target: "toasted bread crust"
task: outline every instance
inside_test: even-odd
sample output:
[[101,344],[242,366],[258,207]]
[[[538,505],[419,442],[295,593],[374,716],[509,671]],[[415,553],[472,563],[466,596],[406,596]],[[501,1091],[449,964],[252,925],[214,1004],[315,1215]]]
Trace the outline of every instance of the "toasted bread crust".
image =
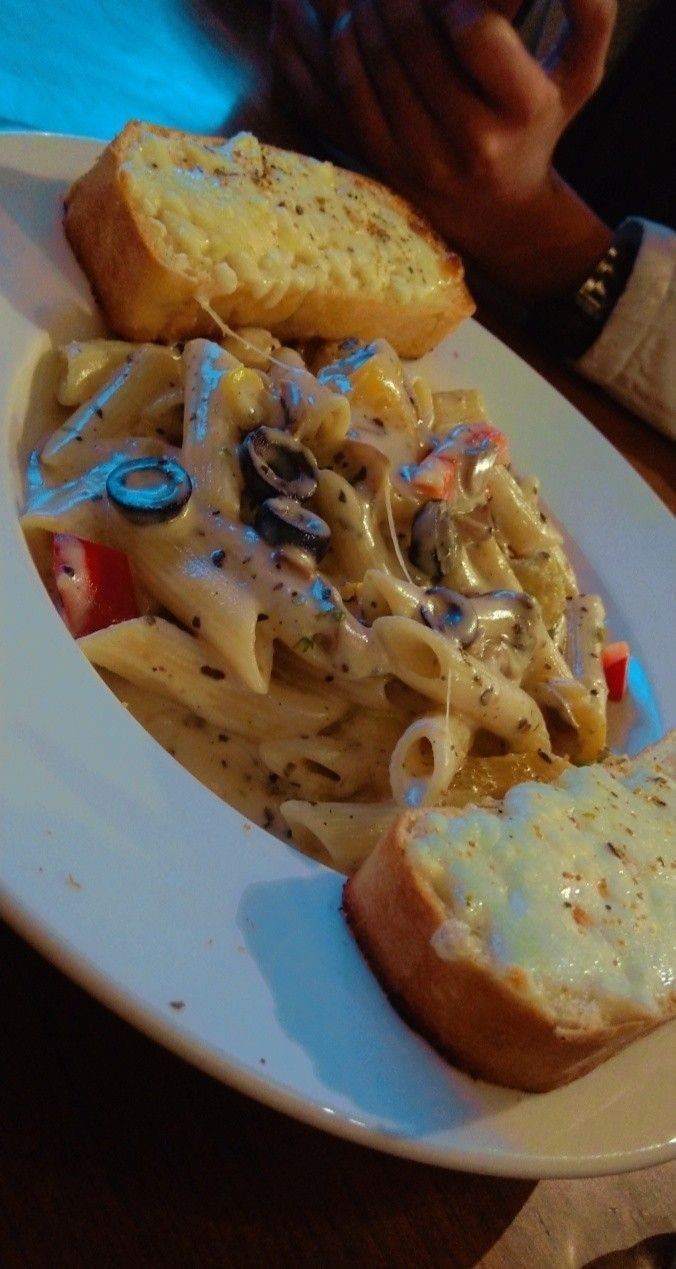
[[[343,893],[344,914],[365,956],[391,1001],[408,1022],[456,1065],[486,1080],[528,1091],[545,1091],[567,1083],[595,1067],[628,1043],[654,1029],[672,1015],[669,1004],[659,1015],[628,1007],[624,1018],[611,1024],[571,1027],[529,995],[526,982],[518,975],[499,977],[486,965],[461,953],[451,960],[437,954],[432,940],[449,913],[425,876],[415,868],[407,848],[418,813],[403,814],[352,878],[347,881]],[[644,761],[659,763],[665,754],[664,770],[669,766],[668,752],[661,745],[641,756]]]
[[412,870],[406,855],[407,817],[398,820],[380,846],[345,885],[343,899],[345,916],[364,954],[389,997],[408,1023],[461,1069],[492,1082],[528,1091],[545,1091],[571,1081],[605,1060],[616,1050],[655,1027],[655,1020],[645,1018],[600,1031],[560,1032],[555,1022],[481,966],[466,960],[446,961],[436,953],[430,940],[445,918],[444,908],[429,884]]
[[[92,169],[74,183],[66,199],[65,226],[67,237],[113,332],[136,341],[168,342],[217,334],[219,330],[195,297],[204,291],[203,281],[189,276],[163,261],[146,230],[143,213],[132,197],[132,181],[123,164],[141,128],[171,142],[183,135],[172,130],[131,122],[104,151]],[[234,294],[208,296],[217,314],[230,325],[263,325],[282,339],[342,339],[352,334],[365,339],[386,338],[402,356],[417,357],[433,347],[475,308],[464,283],[462,263],[406,201],[377,182],[351,172],[343,175],[357,189],[367,189],[404,218],[413,233],[433,249],[439,264],[435,287],[404,304],[393,293],[383,295],[311,289],[291,285],[277,302],[257,298],[241,279]],[[222,139],[195,136],[192,141],[213,146]],[[284,152],[267,145],[264,150],[271,159]]]
[[64,223],[67,237],[77,259],[90,282],[95,298],[102,308],[112,333],[136,341],[171,342],[177,335],[162,333],[186,325],[186,316],[195,307],[194,285],[166,265],[145,238],[142,223],[128,195],[129,180],[122,166],[124,156],[134,125],[129,123],[103,152],[93,167],[73,184],[66,198]]

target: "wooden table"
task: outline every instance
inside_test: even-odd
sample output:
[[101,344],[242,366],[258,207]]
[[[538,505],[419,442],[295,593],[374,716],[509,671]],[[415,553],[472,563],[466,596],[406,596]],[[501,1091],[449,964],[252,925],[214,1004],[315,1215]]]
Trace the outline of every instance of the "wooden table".
[[[579,1181],[508,1181],[460,1174],[397,1160],[316,1132],[242,1097],[165,1052],[87,997],[4,926],[0,926],[2,1001],[0,1115],[0,1266],[4,1269],[175,1269],[260,1265],[484,1266],[488,1269],[574,1269],[600,1257],[604,1267],[667,1266],[674,1249],[676,1163],[617,1177]],[[118,7],[89,3],[90,17],[98,34],[96,63],[75,75],[82,4],[51,0],[49,21],[56,12],[73,38],[63,41],[61,96],[55,90],[52,46],[40,61],[40,6],[5,0],[0,18],[0,41],[11,32],[16,40],[0,71],[0,119],[58,128],[60,105],[71,92],[83,123],[70,128],[87,134],[91,96],[114,79],[116,91],[107,98],[112,128],[147,99],[147,117],[183,126],[191,74],[208,38],[230,68],[244,65],[249,93],[239,99],[238,118],[272,140],[291,137],[278,114],[271,120],[264,95],[266,4],[165,4],[162,11],[197,24],[196,45],[185,52],[185,78],[178,93],[172,77],[148,76],[153,47],[140,39],[145,10],[124,12],[125,28],[120,35]],[[582,411],[628,459],[672,509],[676,506],[675,449],[665,438],[533,348],[488,307],[479,316]],[[215,115],[199,125],[216,132],[236,121]],[[129,38],[135,21],[139,39]]]

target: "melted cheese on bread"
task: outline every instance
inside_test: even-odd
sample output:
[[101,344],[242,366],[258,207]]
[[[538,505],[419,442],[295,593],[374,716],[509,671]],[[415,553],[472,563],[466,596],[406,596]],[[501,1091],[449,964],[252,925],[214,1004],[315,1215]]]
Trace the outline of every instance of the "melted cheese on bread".
[[189,138],[169,146],[165,137],[149,129],[141,132],[122,169],[128,173],[133,197],[148,218],[159,251],[167,254],[180,269],[193,276],[210,278],[217,294],[232,294],[243,279],[258,298],[269,295],[275,301],[292,283],[305,289],[393,291],[403,303],[439,283],[438,254],[394,205],[383,201],[374,185],[360,184],[332,164],[261,145],[255,137],[245,133],[211,144]]
[[459,954],[471,954],[549,1007],[554,997],[563,1018],[567,995],[577,1023],[581,1008],[598,1015],[599,999],[631,1003],[652,1013],[673,993],[676,975],[676,860],[674,849],[676,786],[664,772],[618,779],[599,765],[566,771],[554,786],[529,783],[513,788],[506,796],[500,811],[473,807],[449,820],[447,814],[431,811],[417,819],[407,849],[450,913],[432,938],[437,955],[451,960]]
[[65,230],[112,330],[130,340],[169,342],[218,333],[218,319],[231,327],[263,326],[282,340],[386,338],[401,356],[415,357],[431,349],[475,308],[463,280],[463,264],[407,202],[377,182],[333,165],[262,143],[248,133],[229,139],[196,136],[133,121],[103,152],[92,169],[74,183],[66,200]]

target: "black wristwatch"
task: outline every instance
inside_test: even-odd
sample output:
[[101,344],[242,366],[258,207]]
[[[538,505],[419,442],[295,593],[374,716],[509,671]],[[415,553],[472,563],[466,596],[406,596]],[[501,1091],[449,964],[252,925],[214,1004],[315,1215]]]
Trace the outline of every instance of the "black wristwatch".
[[558,357],[567,360],[577,360],[588,350],[598,337],[626,287],[639,251],[643,235],[643,225],[640,220],[629,218],[621,223],[615,234],[613,242],[598,262],[593,271],[575,291],[539,302],[529,310],[526,321],[528,331]]

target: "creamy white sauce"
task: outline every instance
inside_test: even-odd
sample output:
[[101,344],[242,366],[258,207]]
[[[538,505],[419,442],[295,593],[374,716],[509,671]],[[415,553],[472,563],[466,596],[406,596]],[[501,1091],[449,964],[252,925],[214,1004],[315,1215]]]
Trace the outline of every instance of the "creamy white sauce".
[[[308,680],[362,710],[362,734],[367,735],[370,705],[383,709],[383,735],[396,724],[388,740],[389,754],[412,717],[437,713],[435,699],[420,698],[409,711],[388,710],[384,687],[402,668],[371,627],[375,618],[390,611],[422,623],[428,578],[406,561],[412,516],[427,496],[406,477],[406,469],[431,452],[443,452],[445,435],[434,433],[432,397],[411,383],[398,357],[384,340],[360,344],[313,376],[295,351],[276,347],[265,372],[251,369],[209,340],[189,343],[184,354],[147,344],[138,348],[30,460],[27,473],[26,528],[71,533],[121,549],[128,557],[143,600],[155,613],[163,608],[198,638],[209,668],[209,650],[219,653],[228,671],[253,693],[264,694],[281,661],[280,648],[293,659],[292,682]],[[319,486],[307,508],[330,522],[332,545],[320,569],[308,553],[268,544],[247,520],[253,519],[237,454],[242,435],[261,424],[282,427],[313,450],[319,469]],[[504,590],[475,601],[480,608],[479,635],[470,648],[488,669],[499,670],[480,724],[490,730],[512,684],[524,676],[541,624],[536,603],[522,614],[520,596]],[[193,494],[180,514],[162,524],[132,524],[106,496],[106,479],[121,460],[148,455],[177,458],[193,481]],[[164,726],[176,737],[168,747],[191,771],[200,766],[210,787],[225,788],[218,738],[170,705],[165,726],[151,710],[156,732]],[[182,449],[170,445],[161,427],[143,436],[127,435],[128,427],[149,428],[143,413],[158,384],[174,392],[183,383],[185,402]],[[391,798],[380,772],[388,766],[373,739],[357,761],[344,762],[342,796]],[[261,748],[240,746],[235,781],[223,795],[239,808],[250,807],[253,788],[268,794]],[[484,498],[485,483],[471,446],[464,460],[463,437],[472,443],[471,428],[456,425],[450,435],[466,495]],[[312,770],[312,746],[298,759],[307,765],[305,786],[290,784],[284,795],[291,799],[333,777]],[[143,372],[133,423],[120,397]],[[360,601],[375,563],[382,593]],[[451,677],[445,689],[445,735],[450,735]],[[315,742],[329,769],[330,731]],[[258,811],[243,810],[262,823],[270,819],[259,797]],[[417,794],[416,781],[400,800],[408,804]],[[481,460],[486,457],[482,428],[477,435]],[[354,756],[364,737],[349,740]],[[542,720],[542,745],[550,747]],[[477,725],[468,726],[468,745]],[[185,758],[192,742],[196,756]]]

